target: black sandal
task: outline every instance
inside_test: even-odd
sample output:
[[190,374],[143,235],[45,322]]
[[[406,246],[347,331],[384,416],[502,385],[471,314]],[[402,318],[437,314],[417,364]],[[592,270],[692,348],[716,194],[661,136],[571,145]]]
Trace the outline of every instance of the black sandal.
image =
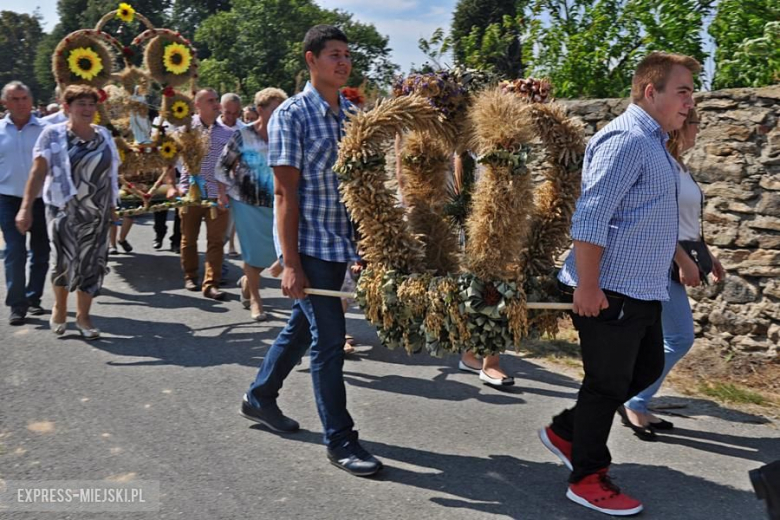
[[638,438],[645,441],[652,441],[656,440],[656,434],[653,428],[638,426],[632,423],[628,417],[624,406],[621,405],[617,410],[617,412],[620,416],[624,425],[631,429]]
[[659,419],[659,422],[653,422],[649,423],[649,427],[654,430],[659,430],[666,431],[674,429],[674,425],[672,422],[661,419]]

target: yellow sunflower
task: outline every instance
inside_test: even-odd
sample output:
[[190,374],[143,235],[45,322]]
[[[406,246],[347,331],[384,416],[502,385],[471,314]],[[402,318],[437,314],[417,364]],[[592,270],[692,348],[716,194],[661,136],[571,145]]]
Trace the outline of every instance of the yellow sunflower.
[[189,113],[189,106],[183,101],[176,101],[171,107],[171,111],[173,116],[178,119],[182,119],[186,117]]
[[178,151],[176,144],[170,140],[165,140],[160,147],[160,153],[163,158],[168,159],[173,159],[176,155]]
[[91,48],[80,47],[72,50],[68,57],[68,62],[69,70],[75,75],[89,81],[96,77],[103,69],[103,64],[98,54]]
[[163,59],[163,63],[166,70],[174,74],[178,75],[186,73],[189,69],[192,58],[190,51],[187,47],[179,43],[171,43],[165,47]]
[[135,12],[136,12],[132,6],[126,3],[120,3],[116,15],[116,17],[120,18],[123,22],[129,23],[133,21]]

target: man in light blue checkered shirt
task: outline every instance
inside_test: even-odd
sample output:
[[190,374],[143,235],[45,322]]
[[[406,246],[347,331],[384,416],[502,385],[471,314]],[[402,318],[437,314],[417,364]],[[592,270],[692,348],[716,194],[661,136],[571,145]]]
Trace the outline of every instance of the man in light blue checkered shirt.
[[279,411],[276,401],[284,380],[310,346],[311,352],[310,367],[318,411],[322,422],[328,458],[337,467],[358,476],[372,475],[382,469],[382,463],[361,447],[351,416],[346,409],[346,393],[343,377],[345,322],[344,313],[339,298],[305,295],[304,287],[339,290],[344,279],[347,262],[356,259],[353,228],[339,193],[337,177],[332,170],[346,114],[355,108],[338,92],[350,76],[351,62],[347,39],[343,32],[333,26],[319,25],[309,30],[304,40],[304,52],[311,78],[304,91],[283,103],[274,113],[269,125],[269,162],[274,171],[275,194],[274,215],[274,240],[284,266],[281,285],[284,294],[295,299],[289,321],[267,353],[255,380],[243,400],[241,414],[276,431],[291,432],[298,430],[298,423]]
[[651,53],[638,66],[632,82],[632,103],[623,114],[594,135],[586,149],[582,180],[582,191],[573,218],[571,230],[574,246],[559,275],[563,290],[573,299],[572,320],[579,334],[585,376],[575,406],[554,417],[551,425],[540,430],[540,437],[545,446],[562,459],[571,470],[567,497],[579,504],[611,515],[631,515],[643,510],[640,502],[622,493],[611,482],[607,473],[611,460],[607,442],[614,414],[625,401],[653,383],[660,375],[664,365],[663,336],[661,328],[661,301],[667,300],[670,268],[677,244],[678,222],[677,194],[679,175],[675,162],[666,149],[667,133],[682,126],[693,103],[693,74],[698,74],[701,66],[695,59],[677,54]]

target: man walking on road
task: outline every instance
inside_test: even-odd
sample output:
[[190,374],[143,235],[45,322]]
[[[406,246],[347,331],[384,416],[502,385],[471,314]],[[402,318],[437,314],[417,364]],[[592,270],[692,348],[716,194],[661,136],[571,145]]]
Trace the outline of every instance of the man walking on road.
[[318,25],[308,31],[303,43],[305,58],[312,77],[303,92],[284,102],[274,113],[269,126],[269,162],[275,173],[275,235],[284,266],[281,285],[284,294],[295,299],[288,323],[269,350],[257,375],[242,403],[241,414],[276,431],[291,432],[300,428],[297,422],[284,415],[275,403],[284,380],[310,346],[311,350],[311,372],[317,407],[323,426],[328,458],[336,466],[358,476],[372,475],[382,469],[382,463],[362,448],[346,405],[346,392],[343,376],[345,320],[339,298],[305,295],[304,287],[339,290],[345,275],[347,263],[357,259],[352,225],[338,191],[338,180],[333,170],[346,113],[355,108],[338,92],[350,76],[351,61],[347,38],[342,31],[332,26]]
[[592,137],[586,149],[582,179],[582,190],[573,219],[571,232],[575,247],[558,275],[564,291],[573,294],[573,323],[579,334],[585,374],[575,407],[554,417],[551,425],[539,431],[542,442],[571,469],[567,497],[583,506],[612,515],[633,515],[643,510],[640,502],[622,493],[610,480],[608,470],[611,460],[607,442],[614,415],[619,406],[655,381],[665,365],[661,324],[661,301],[668,300],[669,273],[677,242],[678,228],[677,192],[680,177],[675,161],[666,149],[667,133],[682,126],[693,103],[694,74],[699,74],[700,65],[695,59],[682,55],[653,52],[638,65],[632,84],[632,103],[625,112]]
[[12,81],[2,88],[2,99],[9,112],[0,122],[0,226],[6,246],[4,260],[7,295],[5,302],[10,308],[9,325],[24,325],[27,312],[36,316],[44,314],[41,302],[48,266],[50,249],[46,223],[44,203],[38,193],[32,208],[33,224],[30,230],[30,276],[26,277],[28,251],[26,234],[21,233],[16,229],[15,216],[20,210],[25,189],[32,165],[32,150],[46,123],[32,115],[33,100],[30,88],[18,81]]

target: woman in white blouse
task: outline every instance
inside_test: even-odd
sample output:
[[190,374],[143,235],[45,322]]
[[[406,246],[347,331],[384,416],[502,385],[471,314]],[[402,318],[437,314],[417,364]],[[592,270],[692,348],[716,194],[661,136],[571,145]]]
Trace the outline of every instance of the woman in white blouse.
[[[619,410],[625,425],[633,429],[640,438],[648,440],[653,439],[656,430],[669,430],[673,428],[673,423],[660,419],[648,411],[648,403],[658,390],[671,369],[691,348],[695,339],[692,313],[685,287],[695,287],[704,282],[698,266],[679,244],[672,269],[676,269],[669,288],[670,300],[663,303],[662,320],[664,339],[665,364],[663,373],[655,383],[624,404],[626,408]],[[699,120],[697,112],[692,108],[682,128],[671,133],[667,146],[670,153],[678,162],[680,175],[678,197],[679,219],[679,241],[702,241],[702,212],[704,195],[681,158],[682,154],[694,146],[698,132]],[[712,274],[716,283],[724,279],[725,272],[721,264],[705,245],[704,247],[712,260]]]

